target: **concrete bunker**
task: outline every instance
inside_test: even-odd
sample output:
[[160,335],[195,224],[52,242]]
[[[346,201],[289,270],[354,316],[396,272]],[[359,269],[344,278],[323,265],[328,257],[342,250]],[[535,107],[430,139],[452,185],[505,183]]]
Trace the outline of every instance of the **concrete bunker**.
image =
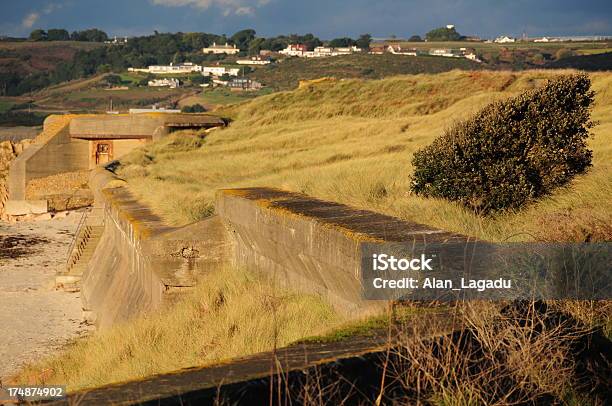
[[224,126],[226,121],[218,117],[204,114],[158,113],[149,113],[106,115],[51,115],[45,121],[43,130],[26,150],[11,162],[5,187],[8,197],[4,207],[0,207],[0,214],[15,216],[48,212],[48,199],[43,195],[33,199],[27,195],[28,184],[33,180],[60,174],[89,170],[117,159],[134,149],[142,145],[165,136],[176,129],[209,129]]

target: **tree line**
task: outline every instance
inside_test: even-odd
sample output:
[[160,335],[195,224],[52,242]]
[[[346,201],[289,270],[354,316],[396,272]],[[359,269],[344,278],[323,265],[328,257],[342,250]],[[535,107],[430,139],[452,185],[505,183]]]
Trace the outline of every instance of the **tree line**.
[[103,31],[95,28],[78,31],[74,31],[70,33],[65,29],[51,29],[47,30],[37,29],[31,32],[28,39],[32,41],[72,41],[95,42],[103,42],[109,39],[108,35]]

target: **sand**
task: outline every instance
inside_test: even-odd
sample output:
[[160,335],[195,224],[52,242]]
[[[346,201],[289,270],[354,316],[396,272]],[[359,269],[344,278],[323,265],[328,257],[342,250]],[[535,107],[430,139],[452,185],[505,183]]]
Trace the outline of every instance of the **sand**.
[[80,294],[54,290],[54,279],[56,270],[64,264],[67,258],[67,251],[72,240],[82,213],[77,211],[69,214],[65,217],[42,221],[11,224],[0,222],[0,380],[5,380],[26,363],[38,361],[52,354],[71,340],[84,334],[92,328],[82,322]]

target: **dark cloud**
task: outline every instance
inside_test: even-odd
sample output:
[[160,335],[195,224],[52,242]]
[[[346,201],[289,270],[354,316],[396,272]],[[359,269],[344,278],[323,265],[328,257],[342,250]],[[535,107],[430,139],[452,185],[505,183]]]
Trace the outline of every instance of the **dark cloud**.
[[454,23],[460,33],[492,37],[500,34],[519,35],[524,31],[531,35],[576,35],[585,34],[612,35],[612,2],[596,0],[542,0],[538,1],[520,0],[509,1],[473,0],[313,0],[306,1],[286,0],[29,0],[17,2],[13,0],[0,0],[0,35],[25,35],[33,28],[65,27],[70,30],[97,27],[118,35],[133,35],[149,33],[153,31],[203,31],[229,34],[246,27],[255,28],[260,35],[312,32],[324,38],[358,34],[368,32],[376,36],[423,34],[433,27]]

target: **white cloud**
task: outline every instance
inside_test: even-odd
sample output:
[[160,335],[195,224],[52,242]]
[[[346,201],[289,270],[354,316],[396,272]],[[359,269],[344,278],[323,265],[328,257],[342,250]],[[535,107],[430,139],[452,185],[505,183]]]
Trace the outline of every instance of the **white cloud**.
[[205,10],[214,6],[220,8],[224,16],[235,15],[254,15],[257,8],[259,8],[269,4],[270,0],[150,0],[153,4],[171,7],[175,7],[190,6],[198,9]]
[[40,19],[41,15],[47,15],[52,13],[57,10],[62,8],[64,4],[56,3],[50,3],[44,7],[41,12],[32,12],[26,15],[22,21],[22,27],[29,29],[33,27],[36,22]]
[[40,14],[35,12],[31,12],[33,13],[30,13],[24,18],[22,22],[22,26],[25,28],[32,28],[36,22],[37,22],[40,17]]

